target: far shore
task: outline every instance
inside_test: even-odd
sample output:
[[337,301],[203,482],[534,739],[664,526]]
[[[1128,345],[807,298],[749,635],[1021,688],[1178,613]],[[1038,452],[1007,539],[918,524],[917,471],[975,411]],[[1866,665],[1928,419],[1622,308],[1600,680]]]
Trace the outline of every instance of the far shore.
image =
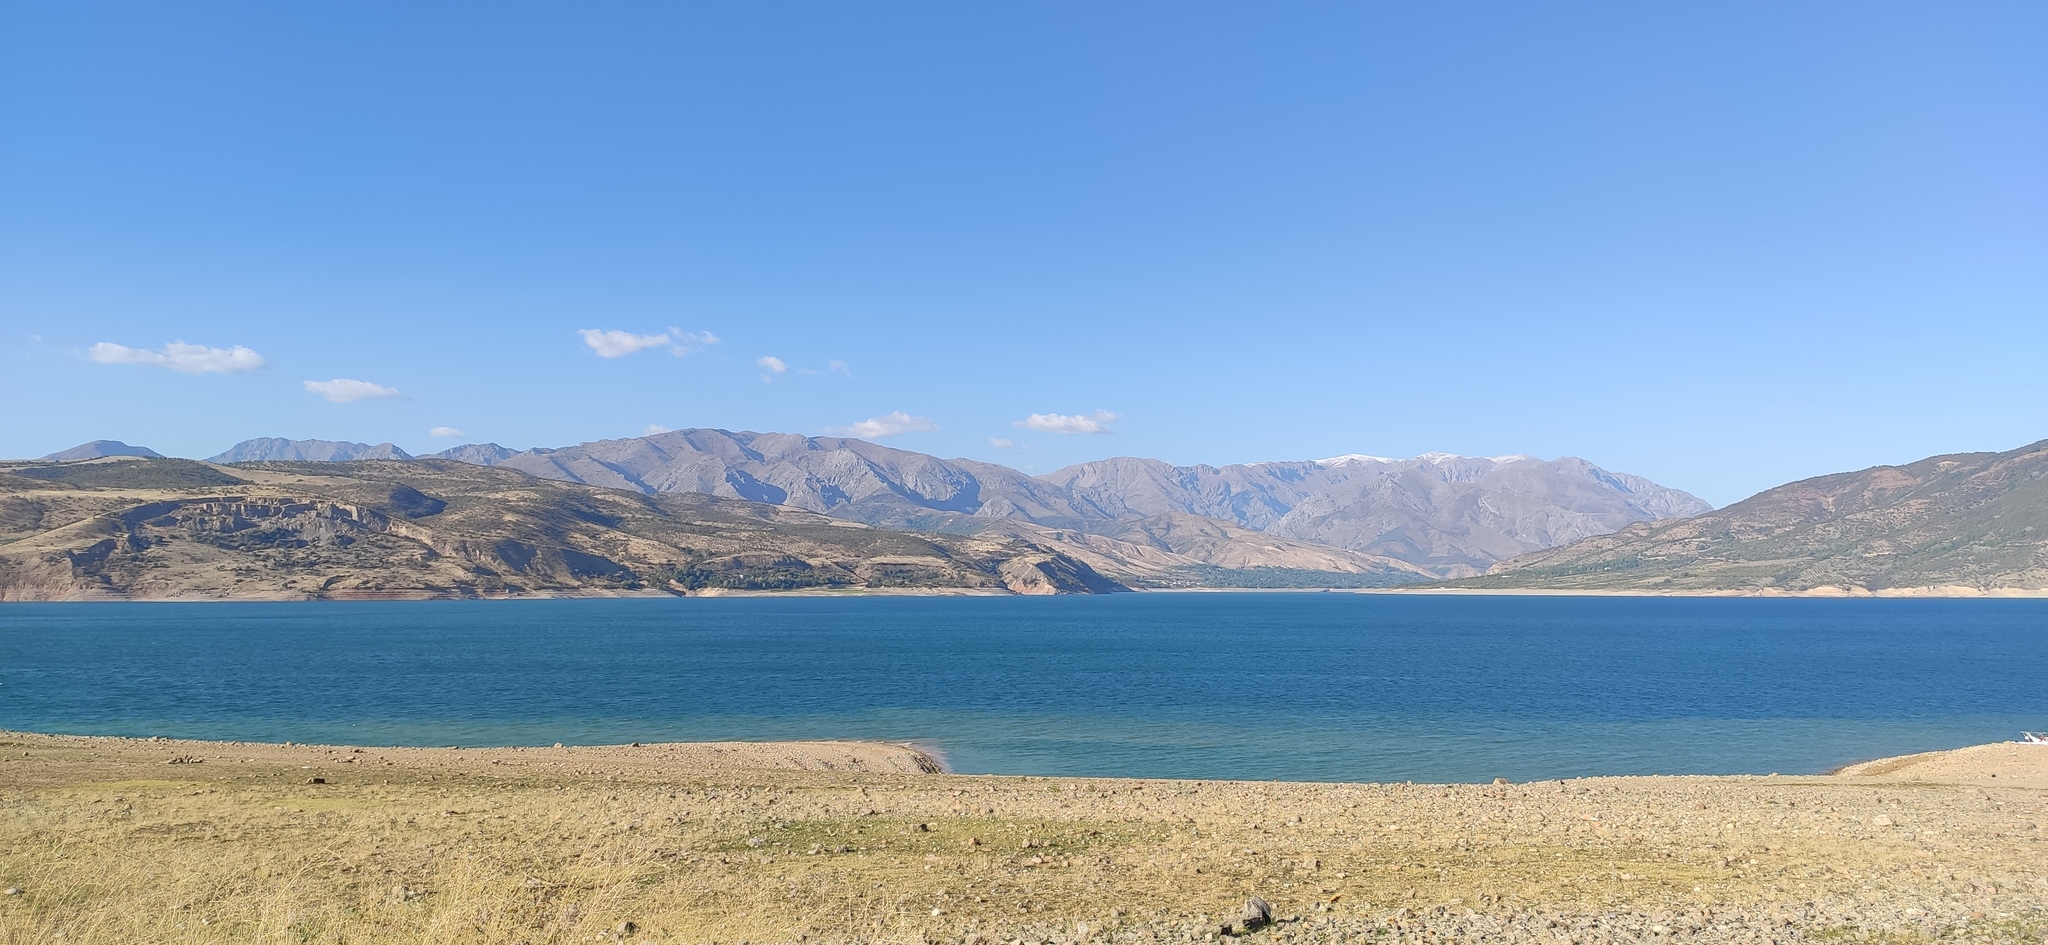
[[[2004,588],[1983,589],[1957,586],[1876,589],[1828,587],[1791,591],[1780,589],[1661,590],[1609,589],[1482,588],[1410,585],[1378,588],[1270,588],[1202,587],[1134,588],[1127,593],[1152,594],[1336,594],[1503,597],[1843,599],[2048,599],[2048,589]],[[543,591],[527,594],[462,596],[420,591],[400,591],[324,596],[250,594],[224,597],[171,596],[153,597],[98,595],[26,600],[0,597],[0,606],[10,603],[173,603],[423,601],[484,600],[488,601],[722,598],[1010,597],[1087,595],[1020,595],[1006,590],[985,588],[859,588],[764,590],[713,588],[684,593],[658,589],[568,592]]]

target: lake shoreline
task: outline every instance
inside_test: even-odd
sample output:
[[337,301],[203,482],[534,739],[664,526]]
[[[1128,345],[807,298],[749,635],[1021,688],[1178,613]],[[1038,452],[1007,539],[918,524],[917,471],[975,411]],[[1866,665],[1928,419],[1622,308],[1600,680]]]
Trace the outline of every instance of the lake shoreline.
[[[365,754],[380,763],[459,767],[510,765],[538,769],[608,766],[620,772],[652,773],[668,770],[780,769],[1088,781],[1187,781],[1248,784],[1469,786],[1483,782],[1411,782],[1254,780],[1226,778],[1163,778],[1036,774],[977,774],[952,771],[941,748],[925,742],[858,739],[741,740],[574,745],[508,745],[390,746],[47,733],[0,729],[0,745],[31,750],[38,746],[116,753],[161,752],[197,765],[210,758],[276,759]],[[2048,788],[2048,745],[2006,741],[1854,761],[1819,774],[1665,774],[1595,775],[1542,779],[1530,783],[1651,778],[1726,779],[1845,777],[1897,779],[1901,772],[1938,772],[1944,783],[1979,783],[2007,779],[2003,785]]]
[[92,603],[254,603],[483,601],[725,599],[983,598],[1075,597],[1141,595],[1342,594],[1388,596],[1711,599],[1889,599],[1893,600],[2048,599],[2048,588],[1977,588],[1957,586],[1893,588],[1823,587],[1799,590],[1768,588],[1665,590],[1542,588],[1484,588],[1401,585],[1375,588],[1340,587],[1260,588],[1238,587],[1134,587],[1108,595],[1072,594],[1022,594],[1000,589],[964,587],[842,588],[809,588],[769,590],[710,588],[686,593],[666,589],[558,591],[511,594],[467,595],[405,590],[317,595],[162,596],[76,595],[44,598],[0,597],[0,608],[13,604]]

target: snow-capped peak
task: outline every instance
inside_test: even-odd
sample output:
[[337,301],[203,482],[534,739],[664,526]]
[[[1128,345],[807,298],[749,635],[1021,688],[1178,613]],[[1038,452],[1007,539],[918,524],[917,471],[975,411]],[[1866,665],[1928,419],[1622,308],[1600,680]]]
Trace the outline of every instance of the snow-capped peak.
[[[1539,458],[1526,454],[1515,454],[1487,457],[1472,457],[1442,452],[1425,452],[1411,459],[1434,464],[1442,464],[1460,460],[1481,459],[1498,464],[1525,462],[1540,462]],[[1398,459],[1360,454],[1346,454],[1341,456],[1313,460],[1316,464],[1327,467],[1357,464],[1387,464],[1403,461]]]
[[1398,461],[1390,458],[1353,453],[1329,458],[1313,460],[1317,464],[1325,467],[1367,463],[1382,464]]

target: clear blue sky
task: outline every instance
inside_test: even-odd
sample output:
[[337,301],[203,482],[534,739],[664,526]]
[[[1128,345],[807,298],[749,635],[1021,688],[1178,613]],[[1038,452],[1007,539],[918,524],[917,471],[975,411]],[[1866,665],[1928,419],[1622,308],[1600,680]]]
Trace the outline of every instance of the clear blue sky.
[[[1164,3],[124,4],[8,2],[0,21],[0,456],[33,456],[99,437],[200,457],[255,435],[386,441],[424,452],[475,439],[522,447],[640,434],[649,425],[821,433],[900,413],[888,445],[1044,470],[1122,454],[1214,464],[1359,452],[1578,455],[1725,503],[1788,479],[1949,451],[2008,448],[2048,436],[2048,4],[1466,4]],[[630,355],[584,329],[671,338]]]

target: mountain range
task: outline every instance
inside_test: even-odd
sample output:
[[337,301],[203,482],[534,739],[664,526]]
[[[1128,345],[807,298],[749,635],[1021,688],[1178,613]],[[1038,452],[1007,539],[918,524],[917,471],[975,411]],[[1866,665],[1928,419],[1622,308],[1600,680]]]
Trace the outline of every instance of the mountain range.
[[1451,583],[1453,587],[1679,593],[1945,595],[2048,592],[2048,439],[2006,452],[1955,454],[1813,478],[1773,488],[1723,509],[1691,518],[1632,524],[1615,532],[1496,564],[1484,577]]
[[1526,456],[1475,458],[1433,454],[1403,460],[1358,456],[1303,462],[1178,466],[1151,459],[1117,458],[1074,465],[1043,476],[972,460],[948,460],[853,439],[697,429],[514,453],[492,445],[459,448],[437,455],[522,470],[539,477],[657,493],[696,492],[787,505],[875,525],[929,532],[970,534],[1024,522],[1184,550],[1161,536],[1188,532],[1190,516],[1235,526],[1228,535],[1331,548],[1371,556],[1365,563],[1399,562],[1436,576],[1474,574],[1507,557],[1610,532],[1635,522],[1702,513],[1712,507],[1690,495],[1570,457],[1547,462]]
[[[1436,453],[1405,459],[1351,455],[1316,461],[1181,466],[1129,456],[1079,464],[1039,477],[997,464],[929,456],[850,438],[692,429],[551,449],[511,450],[491,443],[460,446],[429,456],[524,472],[540,478],[660,495],[695,493],[794,507],[876,526],[935,534],[997,535],[1055,544],[1106,572],[1155,583],[1229,581],[1229,572],[1268,571],[1263,579],[1332,583],[1380,585],[1478,574],[1498,561],[1646,521],[1702,513],[1711,507],[1689,494],[1570,457],[1547,461],[1523,455],[1483,458]],[[412,458],[393,445],[262,438],[238,444],[209,460],[222,463]]]
[[[2048,440],[2005,452],[1957,454],[1801,480],[1714,511],[1687,494],[1571,458],[1421,456],[1405,460],[1352,455],[1318,461],[1182,467],[1145,459],[1111,458],[1034,477],[999,465],[936,458],[855,440],[692,430],[560,449],[516,451],[478,443],[415,459],[389,445],[273,440],[243,443],[221,456],[395,456],[385,461],[248,460],[225,466],[159,458],[142,447],[96,440],[35,463],[0,464],[0,500],[0,553],[21,573],[19,554],[36,549],[76,562],[152,547],[149,527],[205,531],[220,512],[203,503],[159,514],[145,503],[113,518],[134,525],[123,539],[91,493],[176,486],[206,492],[256,483],[308,492],[334,485],[321,502],[378,512],[383,501],[409,516],[443,501],[464,511],[445,520],[488,532],[493,502],[554,527],[531,545],[557,588],[622,587],[649,574],[693,574],[683,586],[804,586],[833,574],[829,587],[876,580],[874,559],[779,531],[781,523],[855,528],[923,544],[927,586],[1008,586],[1004,561],[1027,560],[1052,591],[1188,586],[1417,586],[1425,589],[1703,594],[2048,595]],[[610,547],[643,547],[604,531],[580,532],[565,523],[628,520],[590,509],[582,495],[659,510],[667,524],[635,526],[672,535],[707,509],[764,523],[750,534],[638,553],[630,577],[580,578],[567,563]],[[696,566],[715,552],[745,563],[710,585]],[[335,536],[322,524],[289,540],[317,544]],[[809,554],[746,558],[794,542]],[[481,492],[461,470],[497,477]],[[929,561],[981,561],[949,572]],[[57,481],[77,494],[52,502]],[[366,574],[384,566],[368,557],[356,563]]]

